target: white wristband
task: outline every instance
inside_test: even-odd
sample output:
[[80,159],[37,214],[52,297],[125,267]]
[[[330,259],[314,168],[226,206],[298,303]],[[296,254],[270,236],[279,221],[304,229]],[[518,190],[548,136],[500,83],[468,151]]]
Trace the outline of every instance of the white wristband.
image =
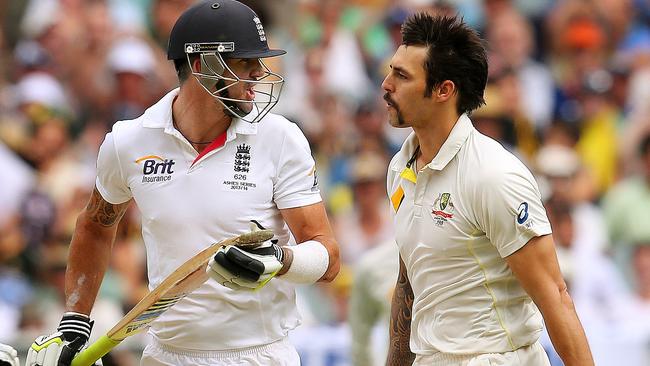
[[287,272],[278,278],[299,284],[312,284],[319,280],[325,273],[329,265],[329,254],[324,245],[319,242],[314,240],[310,240],[299,244],[295,246],[287,247],[293,254],[293,260]]

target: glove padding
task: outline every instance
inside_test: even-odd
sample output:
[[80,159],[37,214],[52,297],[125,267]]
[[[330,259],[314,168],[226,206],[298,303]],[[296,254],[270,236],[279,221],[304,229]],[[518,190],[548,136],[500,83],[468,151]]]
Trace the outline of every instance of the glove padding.
[[56,332],[48,336],[38,336],[28,351],[25,366],[69,366],[74,357],[84,346],[89,338],[93,323],[88,316],[79,313],[69,312],[64,314]]
[[0,366],[20,366],[20,364],[17,352],[14,348],[8,345],[4,344],[0,344]]
[[[206,271],[211,277],[224,286],[234,290],[255,290],[261,288],[277,274],[282,267],[283,252],[281,247],[277,244],[278,240],[272,239],[257,244],[247,245],[245,249],[240,247],[230,245],[221,248],[210,261]],[[258,222],[252,221],[251,227],[253,231],[264,229]]]

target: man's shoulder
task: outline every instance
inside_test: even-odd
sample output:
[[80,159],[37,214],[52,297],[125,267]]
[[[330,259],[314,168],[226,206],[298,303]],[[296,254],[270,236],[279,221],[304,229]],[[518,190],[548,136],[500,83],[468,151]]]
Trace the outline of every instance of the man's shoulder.
[[515,157],[512,153],[505,148],[501,143],[496,140],[477,131],[470,135],[469,142],[468,146],[473,149],[478,151],[481,156],[485,156],[487,160],[491,160],[494,158],[505,158],[510,159]]
[[110,132],[116,142],[120,144],[128,144],[139,141],[142,142],[146,131],[151,129],[144,128],[143,123],[142,117],[138,117],[138,118],[130,120],[121,120],[114,123],[112,127]]
[[121,120],[114,123],[112,130],[115,131],[123,131],[132,134],[137,134],[138,132],[153,131],[162,131],[169,125],[171,125],[172,113],[172,103],[178,92],[178,88],[169,92],[158,101],[145,110],[139,117],[127,120]]
[[296,124],[280,114],[268,113],[260,122],[260,127],[266,129],[270,129],[282,131],[288,131],[294,129],[298,127]]
[[520,158],[508,150],[497,141],[487,136],[475,132],[470,138],[463,154],[461,154],[461,166],[464,166],[468,174],[463,174],[464,179],[464,183],[468,189],[473,187],[479,190],[483,190],[492,185],[502,185],[512,181],[517,181],[521,178],[527,181],[534,181],[533,174]]
[[113,132],[117,131],[121,132],[134,133],[142,129],[143,127],[143,123],[142,116],[133,119],[127,120],[120,120],[115,122],[112,127],[111,131]]
[[289,120],[283,116],[278,114],[269,113],[259,122],[258,133],[264,137],[272,139],[275,141],[284,141],[287,137],[294,140],[302,140],[306,138],[300,127],[295,123]]
[[498,174],[507,172],[528,171],[528,169],[522,160],[513,153],[507,149],[499,142],[491,138],[480,133],[475,133],[471,136],[469,148],[465,154],[467,158],[474,160],[475,172],[489,176],[496,173]]

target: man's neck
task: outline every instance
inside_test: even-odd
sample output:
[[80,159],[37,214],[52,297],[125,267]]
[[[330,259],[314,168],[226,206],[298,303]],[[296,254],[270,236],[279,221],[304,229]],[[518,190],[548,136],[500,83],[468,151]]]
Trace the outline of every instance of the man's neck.
[[196,143],[204,144],[203,147],[227,130],[232,122],[232,118],[216,108],[214,102],[211,98],[204,98],[188,95],[181,90],[173,102],[172,107],[172,114],[175,127],[192,145],[196,147]]
[[420,148],[420,153],[417,159],[417,165],[418,169],[422,169],[425,165],[429,164],[438,153],[440,149],[449,136],[459,116],[455,111],[443,114],[434,118],[427,123],[421,126],[413,126]]

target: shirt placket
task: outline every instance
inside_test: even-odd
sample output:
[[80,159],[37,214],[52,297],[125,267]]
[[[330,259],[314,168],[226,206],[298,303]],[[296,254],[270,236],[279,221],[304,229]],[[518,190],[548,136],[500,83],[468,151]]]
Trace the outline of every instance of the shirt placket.
[[414,197],[414,206],[413,210],[415,218],[420,218],[422,215],[422,206],[426,196],[427,187],[429,183],[431,175],[431,169],[426,168],[418,172],[417,181],[415,184]]
[[224,148],[227,143],[235,139],[236,133],[230,129],[227,130],[226,140],[221,146],[214,149],[203,156],[197,161],[195,161],[196,157],[199,155],[191,144],[179,131],[174,128],[166,127],[165,132],[173,136],[179,141],[180,147],[183,151],[183,155],[187,162],[187,169],[186,174],[190,174],[202,167],[204,161],[208,158]]

